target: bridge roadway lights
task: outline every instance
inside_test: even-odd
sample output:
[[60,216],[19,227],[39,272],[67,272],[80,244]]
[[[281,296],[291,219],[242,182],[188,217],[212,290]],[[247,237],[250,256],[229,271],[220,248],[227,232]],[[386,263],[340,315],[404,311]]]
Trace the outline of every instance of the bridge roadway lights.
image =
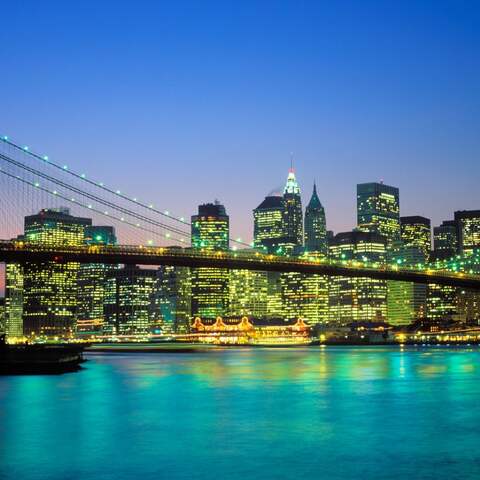
[[311,262],[300,259],[296,260],[286,259],[279,257],[271,258],[264,256],[246,256],[226,253],[219,255],[210,255],[188,252],[171,252],[166,248],[124,247],[120,246],[98,247],[80,246],[72,247],[29,245],[6,241],[0,241],[0,261],[21,263],[28,262],[43,262],[47,261],[64,262],[154,265],[166,265],[186,267],[200,267],[255,270],[260,271],[291,272],[331,276],[362,277],[384,280],[392,280],[428,284],[435,284],[480,290],[480,275],[476,276],[431,270],[427,272],[407,270],[401,270],[379,269],[324,263]]

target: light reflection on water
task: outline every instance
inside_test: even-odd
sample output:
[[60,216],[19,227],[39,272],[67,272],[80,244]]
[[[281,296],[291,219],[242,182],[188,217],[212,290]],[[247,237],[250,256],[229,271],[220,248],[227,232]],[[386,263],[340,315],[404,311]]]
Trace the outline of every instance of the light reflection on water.
[[91,354],[83,372],[61,376],[0,377],[0,479],[77,479],[84,478],[117,479],[205,479],[216,478],[268,479],[317,478],[339,479],[454,478],[480,478],[480,455],[477,450],[480,439],[480,353],[478,349],[366,347],[339,347],[333,348],[263,349],[233,349],[204,353],[172,354],[147,353]]

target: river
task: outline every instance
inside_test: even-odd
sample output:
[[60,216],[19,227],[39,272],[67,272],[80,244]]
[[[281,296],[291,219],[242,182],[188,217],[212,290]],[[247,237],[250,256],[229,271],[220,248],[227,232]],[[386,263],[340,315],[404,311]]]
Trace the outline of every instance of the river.
[[366,479],[480,479],[480,346],[470,348],[328,347],[277,349],[222,349],[200,353],[90,353],[82,371],[58,376],[32,376],[0,377],[0,480],[150,479]]

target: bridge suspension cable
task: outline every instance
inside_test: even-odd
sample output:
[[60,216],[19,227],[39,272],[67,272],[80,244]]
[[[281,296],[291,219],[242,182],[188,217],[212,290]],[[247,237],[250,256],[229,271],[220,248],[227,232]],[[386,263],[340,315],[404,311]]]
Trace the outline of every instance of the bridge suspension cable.
[[[172,221],[187,226],[191,226],[191,223],[187,221],[182,217],[178,217],[171,214],[167,211],[164,212],[158,209],[152,204],[147,204],[139,200],[135,197],[131,197],[123,193],[119,190],[115,190],[108,187],[102,182],[97,182],[90,179],[84,174],[72,170],[66,165],[61,165],[53,161],[46,155],[42,155],[32,151],[29,147],[20,145],[14,142],[7,136],[1,136],[0,140],[14,149],[27,155],[36,160],[48,165],[73,177],[89,185],[113,195],[127,202],[167,218]],[[230,242],[247,247],[252,247],[249,243],[230,237]],[[169,226],[168,229],[177,233],[190,237],[191,234]],[[143,215],[143,219],[148,218]],[[139,214],[136,214],[137,218]]]

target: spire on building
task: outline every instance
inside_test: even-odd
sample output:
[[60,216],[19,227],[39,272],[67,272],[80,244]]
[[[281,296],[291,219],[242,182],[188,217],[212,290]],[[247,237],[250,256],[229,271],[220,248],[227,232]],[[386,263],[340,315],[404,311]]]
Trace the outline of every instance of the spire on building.
[[289,169],[286,185],[284,190],[284,194],[295,194],[299,195],[300,193],[300,189],[297,182],[294,171],[293,166]]
[[316,188],[316,183],[314,182],[312,195],[310,200],[307,206],[307,208],[311,209],[315,209],[322,208],[322,205],[318,196]]

